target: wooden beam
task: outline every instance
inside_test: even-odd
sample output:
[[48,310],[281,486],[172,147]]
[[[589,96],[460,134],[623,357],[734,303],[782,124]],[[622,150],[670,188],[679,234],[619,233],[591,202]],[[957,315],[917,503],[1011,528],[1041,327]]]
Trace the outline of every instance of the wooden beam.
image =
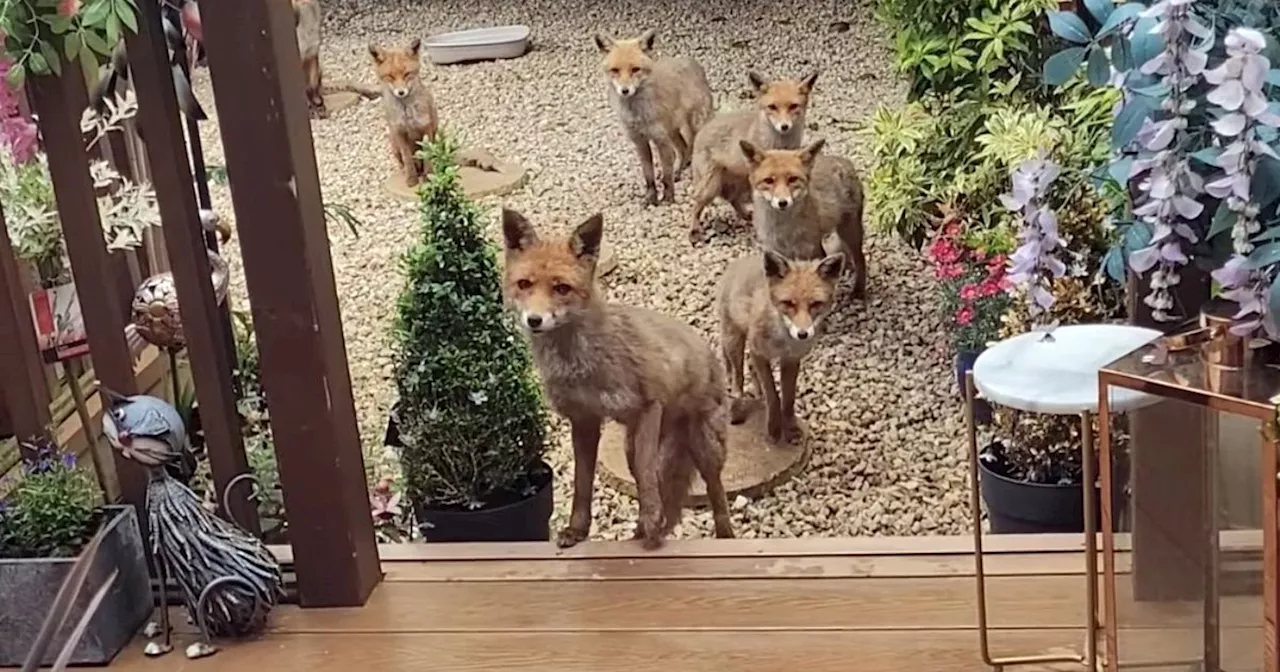
[[350,606],[363,604],[381,578],[338,306],[291,7],[284,3],[255,0],[222,0],[216,10],[203,15],[210,71],[218,113],[260,357],[262,381],[267,400],[296,561],[300,599],[305,606]]
[[[128,395],[137,393],[131,356],[125,340],[124,329],[128,307],[120,304],[117,280],[105,243],[80,123],[88,98],[79,61],[63,61],[61,76],[46,75],[29,78],[29,89],[40,120],[41,137],[47,154],[55,198],[87,333],[94,370],[102,383],[118,392]],[[124,501],[141,509],[145,501],[147,477],[144,467],[112,451]]]
[[[157,3],[139,3],[138,32],[125,35],[138,103],[138,120],[147,130],[144,146],[164,227],[164,238],[181,304],[183,325],[215,489],[220,499],[231,481],[241,474],[252,473],[245,453],[235,395],[232,388],[232,365],[221,322],[219,306],[210,279],[211,272],[194,192],[184,136]],[[248,497],[251,489],[246,485],[229,497],[230,510],[222,513],[256,533],[261,532],[256,507]]]
[[27,294],[22,283],[19,269],[7,231],[3,210],[0,203],[0,369],[5,372],[0,378],[0,402],[7,407],[15,434],[21,440],[46,433],[50,424],[49,395],[42,369],[42,360],[36,337]]

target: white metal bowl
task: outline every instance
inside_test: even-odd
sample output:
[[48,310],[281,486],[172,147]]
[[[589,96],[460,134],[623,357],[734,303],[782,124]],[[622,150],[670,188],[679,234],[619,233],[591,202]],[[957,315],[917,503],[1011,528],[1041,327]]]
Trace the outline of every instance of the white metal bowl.
[[523,55],[528,48],[531,29],[524,25],[505,26],[473,29],[439,34],[427,38],[424,43],[430,60],[435,64],[447,64],[471,61],[515,58]]

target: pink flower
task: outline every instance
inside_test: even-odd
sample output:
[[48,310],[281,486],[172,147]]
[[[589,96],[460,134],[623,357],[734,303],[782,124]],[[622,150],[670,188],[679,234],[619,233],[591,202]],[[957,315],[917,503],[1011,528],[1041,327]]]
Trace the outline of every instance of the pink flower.
[[942,279],[954,279],[963,275],[964,270],[962,266],[958,264],[950,263],[938,266],[935,272],[937,278]]
[[993,296],[1001,291],[1001,285],[1000,280],[994,277],[990,277],[983,281],[978,287],[979,296],[982,298]]
[[80,8],[80,0],[59,0],[57,7],[58,14],[65,17],[73,16],[79,12]]
[[959,292],[959,297],[966,302],[971,302],[981,297],[979,285],[969,284],[962,287]]
[[7,144],[14,160],[20,164],[30,161],[35,155],[37,148],[37,127],[28,120],[18,115],[0,120],[0,140]]
[[965,306],[955,313],[954,319],[956,323],[961,326],[966,326],[971,323],[974,317],[974,309],[970,306]]
[[951,238],[959,236],[960,232],[960,226],[958,222],[952,221],[944,227],[943,233],[946,237]]
[[375,523],[389,521],[403,514],[400,506],[401,494],[391,492],[391,480],[383,477],[374,488],[370,496],[371,514]]

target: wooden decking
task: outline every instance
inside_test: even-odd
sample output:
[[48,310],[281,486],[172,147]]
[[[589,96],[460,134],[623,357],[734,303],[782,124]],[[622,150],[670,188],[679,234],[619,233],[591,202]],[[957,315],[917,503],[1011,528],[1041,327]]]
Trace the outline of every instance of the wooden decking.
[[[969,672],[984,669],[979,658],[972,561],[965,538],[685,541],[648,555],[630,543],[593,543],[561,553],[546,545],[383,546],[384,581],[364,608],[311,610],[283,606],[274,614],[271,633],[257,641],[229,645],[212,660],[186,661],[179,649],[165,659],[147,660],[134,645],[112,665],[126,672],[269,670],[276,672],[400,671],[697,672],[721,669],[736,672]],[[1081,646],[1084,617],[1082,559],[1079,536],[992,537],[988,567],[995,655],[1043,652]],[[1135,604],[1126,598],[1127,579],[1121,581],[1120,611],[1125,658],[1195,654],[1201,641],[1198,616],[1191,604]],[[1261,607],[1257,598],[1224,599],[1222,618],[1227,672],[1259,668]],[[184,626],[175,642],[180,647],[191,641],[190,626]]]

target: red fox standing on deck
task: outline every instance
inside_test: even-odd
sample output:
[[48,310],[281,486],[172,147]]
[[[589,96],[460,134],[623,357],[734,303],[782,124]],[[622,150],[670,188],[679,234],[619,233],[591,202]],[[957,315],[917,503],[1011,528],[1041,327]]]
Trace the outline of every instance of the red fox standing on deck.
[[661,545],[665,536],[678,524],[695,469],[702,475],[713,510],[717,538],[734,536],[721,475],[725,460],[725,371],[711,349],[691,326],[645,309],[606,303],[595,289],[594,277],[602,236],[603,218],[598,213],[579,226],[568,240],[543,241],[522,214],[504,208],[502,218],[506,250],[504,292],[530,337],[534,359],[551,406],[571,421],[574,453],[574,496],[569,526],[560,532],[555,543],[566,548],[586,539],[590,530],[595,468],[602,423],[610,418],[626,426],[626,458],[637,485],[640,515],[635,536],[650,550]]
[[328,114],[323,95],[322,72],[319,61],[323,19],[320,0],[291,0],[295,18],[296,34],[303,69],[306,80],[306,94],[311,114],[322,119],[327,118]]
[[416,154],[419,142],[424,138],[435,138],[439,120],[431,92],[420,77],[420,39],[415,38],[407,48],[391,47],[370,44],[369,49],[382,90],[382,101],[388,125],[392,151],[408,186],[412,187],[421,182],[430,169]]
[[754,201],[753,223],[759,244],[793,260],[819,259],[825,255],[823,241],[831,232],[836,234],[856,274],[852,297],[863,300],[866,294],[867,267],[864,254],[863,205],[863,188],[855,167],[847,158],[820,154],[826,140],[819,139],[800,150],[764,150],[748,140],[741,141],[740,146],[751,167],[750,178]]
[[616,39],[597,34],[594,39],[599,50],[605,54],[604,67],[610,78],[609,97],[623,127],[639,158],[646,189],[645,202],[652,206],[658,201],[652,150],[656,148],[661,166],[664,191],[662,201],[674,201],[674,181],[677,174],[690,165],[692,147],[699,130],[711,116],[714,108],[712,93],[704,69],[693,59],[682,57],[654,57],[653,52],[656,33],[648,29],[638,39]]
[[[753,254],[732,262],[722,277],[718,302],[723,354],[730,378],[732,402],[731,421],[736,424],[746,420],[746,406],[743,396],[745,352],[749,347],[753,372],[765,402],[767,434],[775,442],[790,442],[799,432],[794,409],[797,380],[802,360],[814,347],[822,321],[831,310],[845,261],[843,253],[819,260],[793,261],[767,249],[763,255]],[[781,396],[774,385],[773,362],[779,362],[781,381]]]
[[738,143],[745,139],[764,149],[798,149],[802,143],[808,105],[818,73],[814,72],[799,80],[786,79],[770,82],[752,71],[747,75],[758,96],[753,109],[720,113],[703,127],[694,143],[693,150],[694,198],[689,234],[691,241],[695,242],[702,237],[701,214],[718,196],[729,202],[742,220],[750,221],[751,188],[748,181],[750,166]]

